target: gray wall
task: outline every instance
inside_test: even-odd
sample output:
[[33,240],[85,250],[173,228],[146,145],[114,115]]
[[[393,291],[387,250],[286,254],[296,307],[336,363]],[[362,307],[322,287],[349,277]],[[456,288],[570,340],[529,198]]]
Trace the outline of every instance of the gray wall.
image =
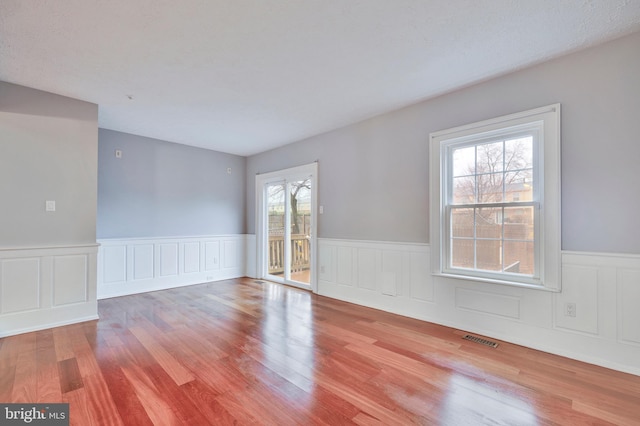
[[629,253],[640,254],[640,226],[636,223],[640,212],[640,136],[640,33],[501,77],[316,137],[247,158],[247,231],[255,233],[255,173],[271,171],[319,160],[319,204],[324,206],[325,213],[319,217],[318,231],[319,237],[407,242],[428,242],[428,136],[431,132],[558,102],[562,104],[562,243],[564,250]]
[[[96,243],[97,155],[97,105],[0,81],[0,202],[1,209],[0,232],[0,248],[36,247],[59,246]],[[45,200],[56,200],[57,212],[45,212]]]
[[[104,129],[99,129],[98,208],[97,232],[98,238],[123,238],[212,235],[245,233],[245,176],[246,158],[167,142]],[[122,150],[123,156],[119,159],[115,157],[115,149]],[[232,174],[226,173],[230,166]]]

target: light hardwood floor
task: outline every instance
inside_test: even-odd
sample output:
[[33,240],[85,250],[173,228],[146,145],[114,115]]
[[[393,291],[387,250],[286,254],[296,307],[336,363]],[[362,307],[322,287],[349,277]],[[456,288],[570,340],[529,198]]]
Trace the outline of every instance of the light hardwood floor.
[[640,378],[502,342],[494,349],[461,339],[464,332],[342,302],[281,285],[237,279],[99,301],[100,320],[0,339],[0,402],[70,402],[71,424],[84,425],[206,424],[339,425],[353,424],[530,425],[640,424]]

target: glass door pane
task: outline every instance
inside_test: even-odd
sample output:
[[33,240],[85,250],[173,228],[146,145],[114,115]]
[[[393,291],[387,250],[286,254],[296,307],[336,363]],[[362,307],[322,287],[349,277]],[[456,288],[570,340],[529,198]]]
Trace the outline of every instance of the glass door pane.
[[306,179],[293,181],[288,184],[288,192],[290,197],[289,208],[289,220],[290,226],[289,241],[290,253],[288,253],[288,262],[290,274],[287,278],[293,281],[310,285],[311,233],[311,178]]
[[286,208],[285,197],[285,183],[266,184],[267,214],[266,224],[267,228],[268,244],[267,254],[268,262],[268,275],[278,276],[283,280],[286,262],[285,243],[285,212]]
[[316,199],[315,181],[317,174],[317,163],[288,169],[256,175],[258,210],[256,234],[257,248],[257,277],[317,292],[315,275],[316,229],[315,213]]

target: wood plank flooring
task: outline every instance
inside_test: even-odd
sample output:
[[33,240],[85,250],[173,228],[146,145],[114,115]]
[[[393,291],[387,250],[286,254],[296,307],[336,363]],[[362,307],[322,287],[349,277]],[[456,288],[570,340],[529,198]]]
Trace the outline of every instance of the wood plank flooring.
[[100,320],[0,339],[0,402],[69,402],[71,425],[216,425],[239,424],[282,425],[416,424],[453,425],[640,425],[640,378],[502,342],[494,349],[461,339],[464,332],[310,294],[294,288],[244,278],[99,301]]

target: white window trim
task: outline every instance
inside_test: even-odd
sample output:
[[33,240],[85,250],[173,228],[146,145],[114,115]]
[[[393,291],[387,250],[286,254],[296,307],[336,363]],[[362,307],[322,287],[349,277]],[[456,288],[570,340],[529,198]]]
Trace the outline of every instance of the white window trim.
[[[560,103],[436,132],[430,134],[430,230],[432,265],[433,275],[459,279],[517,286],[558,292],[561,288],[561,199],[560,195],[561,155]],[[543,171],[542,181],[539,186],[540,195],[539,236],[540,240],[539,265],[539,281],[533,283],[529,280],[517,280],[507,275],[498,279],[477,274],[469,274],[447,273],[444,263],[445,258],[442,251],[449,245],[445,242],[446,210],[442,178],[447,155],[443,155],[443,149],[454,140],[462,140],[472,135],[489,134],[503,129],[532,123],[537,121],[543,121],[543,131],[540,137],[539,165]]]

